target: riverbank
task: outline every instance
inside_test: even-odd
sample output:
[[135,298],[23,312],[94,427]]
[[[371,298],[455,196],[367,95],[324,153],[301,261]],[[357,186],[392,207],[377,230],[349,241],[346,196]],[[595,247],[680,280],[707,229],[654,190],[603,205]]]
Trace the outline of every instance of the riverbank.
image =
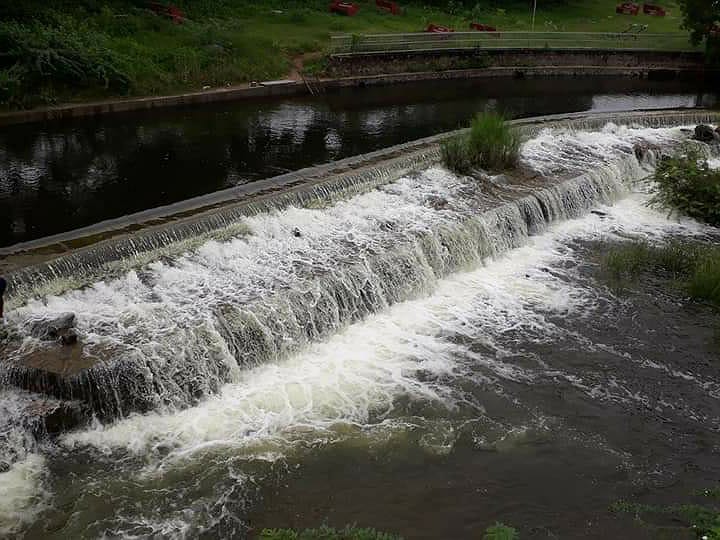
[[[298,69],[296,59],[315,52],[315,59],[301,69],[313,74],[323,66],[317,55],[327,51],[332,33],[361,34],[421,31],[431,22],[465,30],[472,21],[490,24],[506,31],[529,30],[532,26],[530,10],[513,7],[502,9],[479,3],[472,9],[463,8],[460,3],[451,3],[444,9],[423,6],[410,0],[403,2],[403,15],[393,16],[377,11],[372,3],[364,3],[357,17],[345,17],[329,14],[325,4],[300,1],[288,6],[286,2],[275,1],[259,3],[210,1],[185,5],[178,1],[188,18],[181,24],[175,24],[129,1],[117,0],[100,8],[67,1],[64,8],[48,8],[44,2],[27,2],[15,7],[4,7],[0,35],[8,45],[9,57],[0,73],[0,102],[7,108],[29,108],[66,102],[85,102],[120,96],[153,96],[193,92],[208,88],[223,88],[253,81],[283,79]],[[631,24],[647,25],[649,33],[679,32],[681,19],[676,2],[666,2],[669,12],[666,17],[637,16],[631,17],[615,14],[615,1],[594,0],[565,6],[538,7],[535,29],[546,31],[621,32]]]

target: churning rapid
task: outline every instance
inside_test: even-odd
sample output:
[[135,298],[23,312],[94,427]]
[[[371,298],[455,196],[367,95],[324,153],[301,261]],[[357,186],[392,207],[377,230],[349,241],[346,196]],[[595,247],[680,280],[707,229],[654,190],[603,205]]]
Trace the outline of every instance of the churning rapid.
[[[679,422],[713,441],[720,426],[720,377],[708,368],[691,369],[672,358],[661,358],[648,334],[619,341],[617,328],[628,304],[593,278],[592,242],[640,237],[659,242],[672,235],[712,236],[708,229],[648,208],[644,182],[659,155],[690,138],[681,127],[652,128],[608,125],[597,132],[548,127],[522,145],[521,177],[460,178],[435,165],[350,198],[289,207],[247,217],[176,251],[165,246],[146,262],[132,264],[80,289],[69,276],[54,276],[54,293],[15,303],[7,318],[5,380],[19,385],[20,366],[45,358],[47,345],[29,334],[35,320],[75,312],[82,351],[75,360],[88,367],[67,386],[53,389],[59,397],[79,399],[94,413],[90,423],[55,439],[38,437],[30,417],[37,400],[33,394],[7,389],[0,396],[0,535],[53,538],[252,536],[252,522],[274,526],[262,507],[273,504],[272,492],[295,480],[316,486],[292,499],[297,508],[308,508],[322,498],[319,485],[329,481],[339,491],[360,478],[332,463],[360,455],[425,454],[426,482],[432,484],[435,460],[444,459],[459,471],[479,471],[474,455],[516,450],[517,441],[552,438],[560,453],[598,453],[588,460],[597,471],[633,471],[630,483],[648,482],[654,466],[676,475],[675,462],[643,462],[620,434],[624,412]],[[323,458],[340,480],[323,480],[315,461]],[[438,537],[426,523],[406,533],[410,537]],[[398,473],[398,483],[417,488],[417,472]],[[616,419],[609,429],[587,419]],[[378,517],[373,526],[398,524]],[[363,503],[371,510],[374,504],[366,493]]]

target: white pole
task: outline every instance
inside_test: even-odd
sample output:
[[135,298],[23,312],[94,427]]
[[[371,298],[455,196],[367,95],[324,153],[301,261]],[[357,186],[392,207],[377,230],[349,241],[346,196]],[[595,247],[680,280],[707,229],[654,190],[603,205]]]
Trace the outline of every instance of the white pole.
[[535,24],[535,20],[537,4],[537,0],[534,0],[532,18],[532,30],[534,33]]

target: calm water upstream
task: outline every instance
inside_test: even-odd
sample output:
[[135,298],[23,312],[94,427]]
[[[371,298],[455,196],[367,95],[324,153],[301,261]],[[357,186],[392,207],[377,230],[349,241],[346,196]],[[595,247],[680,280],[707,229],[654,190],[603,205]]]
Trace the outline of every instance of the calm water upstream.
[[[137,366],[143,377],[133,391],[152,405],[150,412],[94,422],[57,438],[35,442],[24,427],[31,395],[6,388],[0,391],[0,536],[44,540],[74,538],[252,538],[264,527],[360,524],[398,533],[409,539],[478,539],[484,528],[498,520],[518,526],[524,538],[657,538],[657,526],[678,525],[667,538],[685,538],[681,523],[642,525],[608,508],[622,498],[655,505],[694,502],[696,492],[720,483],[720,375],[717,338],[718,314],[665,285],[643,280],[621,293],[608,285],[597,265],[608,245],[636,237],[659,243],[678,237],[718,243],[718,230],[649,209],[646,176],[653,171],[652,150],[640,162],[635,148],[675,148],[689,136],[678,126],[658,129],[609,125],[595,132],[548,128],[522,146],[522,166],[547,180],[533,186],[458,177],[435,165],[374,190],[329,204],[285,209],[244,219],[244,227],[188,247],[185,253],[162,252],[154,262],[129,268],[81,289],[68,282],[54,294],[33,299],[8,314],[7,325],[22,334],[32,319],[68,311],[78,313],[78,332],[86,350],[111,368]],[[47,346],[26,337],[12,354],[15,361]]]
[[717,100],[714,91],[685,82],[650,82],[637,79],[586,79],[454,81],[348,91],[325,95],[320,98],[245,102],[198,108],[106,117],[62,124],[16,126],[0,129],[0,247],[58,233],[296,169],[370,151],[463,126],[474,112],[490,108],[500,109],[515,117],[590,110],[600,111],[648,108],[709,106]]

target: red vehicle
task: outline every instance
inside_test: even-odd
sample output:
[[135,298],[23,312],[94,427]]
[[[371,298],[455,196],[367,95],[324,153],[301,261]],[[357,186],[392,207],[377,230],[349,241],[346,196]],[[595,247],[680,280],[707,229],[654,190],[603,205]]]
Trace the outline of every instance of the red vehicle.
[[401,15],[401,8],[396,2],[388,0],[376,0],[376,6],[381,10],[386,11],[394,15]]
[[495,27],[488,25],[474,22],[470,24],[470,28],[477,31],[491,32],[495,32],[497,31],[496,27]]
[[360,8],[358,4],[349,2],[344,2],[336,0],[331,3],[328,10],[332,13],[336,13],[348,16],[353,16],[357,14]]
[[184,22],[186,18],[184,12],[177,7],[171,4],[166,5],[159,2],[153,2],[148,2],[148,7],[157,15],[169,18],[176,24],[180,24]]
[[437,25],[433,23],[432,23],[430,24],[429,24],[425,31],[425,32],[432,33],[447,33],[454,32],[454,29],[441,25]]
[[616,6],[616,14],[634,15],[638,15],[640,9],[638,4],[630,2],[625,2]]
[[665,9],[660,6],[651,4],[643,4],[643,13],[650,15],[657,16],[665,16],[667,12]]

